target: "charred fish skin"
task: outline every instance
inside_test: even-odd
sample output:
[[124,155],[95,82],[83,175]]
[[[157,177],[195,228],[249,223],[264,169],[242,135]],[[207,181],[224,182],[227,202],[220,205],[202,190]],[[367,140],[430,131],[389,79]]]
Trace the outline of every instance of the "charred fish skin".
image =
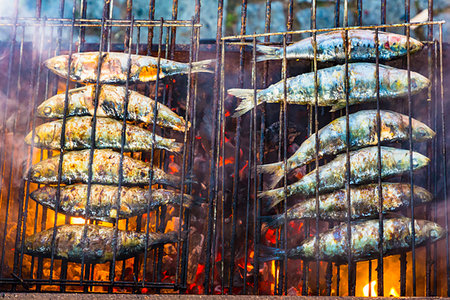
[[[153,143],[156,149],[164,149],[173,152],[178,153],[182,152],[183,144],[177,142],[173,139],[167,139],[155,134],[155,144],[153,141],[153,133],[137,126],[127,124],[126,129],[126,139],[124,145],[124,151],[151,151]],[[64,150],[70,150],[89,149],[91,146],[91,141],[93,122],[93,117],[87,116],[83,117],[72,117],[67,119],[65,125],[65,141]],[[123,122],[107,118],[96,118],[96,133],[95,146],[99,149],[104,149],[108,148],[113,149],[120,150],[122,138]],[[35,128],[34,141],[34,146],[40,148],[56,149],[59,150],[62,148],[60,143],[63,124],[63,120],[58,120],[40,125]],[[24,138],[27,144],[32,144],[32,131]]]
[[[320,260],[345,263],[349,254],[347,238],[347,224],[344,223],[320,234],[318,243],[319,253],[315,251],[316,237],[307,238],[301,245],[295,248],[288,250],[288,257],[293,258],[301,258],[307,260],[313,260],[318,256]],[[356,222],[351,225],[351,245],[352,257],[354,261],[359,261],[371,259],[379,254],[378,248],[379,236],[379,220],[367,220],[369,221]],[[383,227],[383,255],[392,255],[411,248],[412,234],[411,219],[407,218],[395,218],[384,220]],[[435,242],[444,236],[445,230],[440,226],[434,222],[423,220],[414,220],[415,234],[415,246],[423,246],[428,241]]]
[[[349,115],[349,129],[350,149],[357,149],[363,147],[376,145],[378,141],[377,120],[377,110],[364,110]],[[334,120],[323,128],[319,130],[319,151],[318,153],[319,159],[325,155],[335,155],[346,150],[346,126],[347,118],[344,116]],[[391,111],[380,110],[381,127],[380,132],[380,141],[385,143],[389,142],[406,141],[409,137],[409,117],[405,115]],[[312,134],[307,140],[302,143],[298,149],[287,161],[287,172],[314,161],[316,156],[316,135]],[[271,174],[269,180],[269,188],[274,188],[275,186],[284,175],[284,164],[281,162],[258,166],[259,173]],[[424,142],[435,137],[435,132],[426,125],[418,120],[412,119],[412,136],[413,142]]]
[[[350,152],[350,184],[365,184],[377,180],[378,176],[378,147],[374,146]],[[340,154],[332,161],[324,165],[319,167],[319,193],[324,193],[331,192],[344,187],[346,183],[346,166],[347,158],[346,154]],[[398,149],[384,146],[381,149],[381,164],[382,162],[381,175],[382,178],[399,175],[410,170],[410,157],[409,150]],[[301,194],[307,196],[314,195],[316,187],[316,170],[313,170],[297,182],[292,184],[287,187],[287,197],[294,195]],[[268,207],[272,207],[284,199],[284,188],[279,188],[260,193],[259,197],[264,198]],[[417,152],[412,152],[412,158],[413,164],[411,169],[416,170],[426,166],[429,162],[429,158]]]
[[[364,186],[350,187],[350,194],[352,219],[366,218],[379,215],[379,199],[378,184],[370,184]],[[346,189],[341,189],[331,193],[319,196],[319,218],[324,220],[343,221],[347,221],[347,193]],[[385,213],[396,211],[404,207],[408,207],[410,203],[411,195],[410,191],[412,187],[408,184],[398,183],[382,183],[383,208],[382,212]],[[307,219],[316,217],[316,197],[305,200],[296,204],[287,210],[287,217],[288,221],[299,219]],[[414,186],[414,200],[416,204],[420,204],[430,202],[433,198],[432,194],[422,187]],[[262,221],[266,222],[268,227],[276,227],[285,223],[284,213],[279,215],[267,216],[262,217]]]
[[[332,106],[331,112],[344,108],[346,105],[345,72],[345,65],[335,66],[318,70],[317,74],[318,78],[318,106]],[[370,63],[352,63],[348,65],[348,72],[350,88],[349,97],[349,104],[352,105],[376,101],[377,97],[376,81],[376,64]],[[408,89],[407,70],[398,69],[383,65],[379,65],[379,73],[380,87],[379,91],[380,99],[391,99],[408,96]],[[287,102],[290,104],[309,105],[315,105],[315,97],[314,72],[310,72],[293,77],[287,79]],[[279,103],[283,101],[284,97],[284,83],[281,81],[257,92],[257,104],[265,103]],[[228,93],[234,96],[242,99],[234,115],[236,117],[244,114],[254,107],[254,96],[253,89],[229,89]],[[411,72],[411,93],[416,94],[428,87],[430,82],[427,78],[420,74],[415,72]]]
[[[68,55],[62,55],[51,58],[45,61],[44,65],[53,72],[62,77],[67,78],[70,66],[70,79],[75,81],[87,83],[95,83],[97,80],[97,73],[100,56],[99,52],[72,53],[71,63],[68,67]],[[99,79],[99,83],[111,83],[122,84],[127,81],[128,65],[128,54],[116,52],[103,52],[101,59],[101,69]],[[131,55],[130,78],[130,82],[144,82],[155,81],[157,77],[157,70],[158,58],[149,56]],[[160,58],[160,63],[159,78],[180,74],[188,74],[190,68],[188,63],[182,63]],[[214,60],[206,60],[192,63],[192,67],[191,71],[194,73],[200,72],[213,73]]]
[[[54,257],[58,259],[66,259],[71,262],[81,263],[84,255],[84,263],[105,263],[113,260],[114,252],[114,227],[105,227],[89,224],[87,228],[85,243],[83,241],[84,225],[61,225],[56,228],[56,235],[55,242]],[[117,251],[116,260],[122,260],[131,258],[144,252],[146,241],[146,233],[140,232],[119,230],[117,240]],[[50,258],[52,251],[53,227],[44,231],[35,234],[26,238],[24,242],[25,253],[42,257]],[[149,232],[148,247],[169,243],[174,243],[178,242],[178,237],[177,232],[161,233]]]
[[[102,117],[108,117],[120,120],[124,119],[124,110],[126,98],[126,89],[122,86],[105,85],[100,85],[100,92],[99,90],[97,116]],[[94,114],[95,94],[96,85],[88,85],[78,88],[69,90],[68,95],[68,117],[75,116],[85,116]],[[154,116],[154,110],[155,100],[128,89],[128,101],[127,120],[142,122],[146,124],[153,124]],[[170,128],[174,130],[184,132],[190,124],[186,125],[184,118],[178,115],[165,105],[158,103],[157,110],[156,125],[163,127]],[[37,109],[37,116],[44,118],[57,118],[62,119],[64,115],[65,92],[51,97],[39,105]]]
[[[183,195],[173,191],[161,189],[152,190],[151,202],[148,190],[140,187],[121,187],[120,194],[120,208],[119,212],[115,207],[118,197],[118,186],[112,186],[92,184],[89,201],[90,207],[90,214],[89,218],[103,221],[110,222],[117,218],[122,219],[141,215],[147,212],[147,207],[151,212],[161,206],[173,204],[180,205],[183,197],[183,205],[187,208],[191,207],[194,202],[193,197],[187,194]],[[87,184],[77,184],[61,187],[58,212],[67,215],[86,218]],[[44,186],[32,192],[30,196],[33,200],[55,211],[57,203],[57,187],[51,186]]]
[[[348,30],[348,59],[350,62],[357,61],[376,61],[376,54],[375,31],[371,30]],[[344,43],[345,39],[345,32],[341,30],[316,35],[317,61],[324,62],[343,62],[345,59]],[[386,61],[398,58],[407,55],[407,36],[385,32],[378,32],[378,40],[379,60]],[[286,59],[305,59],[310,60],[314,59],[313,37],[309,37],[286,47]],[[283,58],[283,48],[257,45],[257,51],[264,54],[257,57],[257,61],[274,60]],[[410,53],[412,54],[422,49],[424,45],[419,41],[410,37]]]
[[[119,181],[119,169],[121,156],[120,153],[107,149],[96,149],[94,152],[92,168],[92,178],[91,183],[98,184],[117,185]],[[88,183],[89,160],[90,150],[69,151],[63,155],[62,172],[61,179],[63,184],[82,183]],[[58,176],[59,154],[33,165],[27,172],[26,180],[37,183],[50,184],[54,184],[58,183]],[[125,156],[123,158],[123,185],[149,185],[149,179],[150,167],[148,163]],[[157,167],[153,167],[153,179],[152,184],[166,184],[175,187],[179,187],[181,181],[179,176],[166,173]]]

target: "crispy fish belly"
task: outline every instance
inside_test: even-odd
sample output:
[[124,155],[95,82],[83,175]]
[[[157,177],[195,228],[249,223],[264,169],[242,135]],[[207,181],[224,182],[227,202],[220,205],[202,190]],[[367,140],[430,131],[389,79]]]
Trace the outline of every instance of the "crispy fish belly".
[[[164,149],[172,152],[181,153],[183,144],[175,141],[175,139],[168,139],[155,134],[155,144],[153,141],[153,133],[140,127],[127,124],[126,129],[126,137],[124,145],[124,151],[151,151],[153,143],[156,149]],[[93,117],[89,116],[83,117],[71,117],[66,120],[65,129],[64,150],[88,149],[91,147],[91,141],[93,122]],[[123,126],[123,122],[107,118],[96,118],[95,145],[97,149],[102,149],[108,148],[121,150],[121,146]],[[34,137],[34,146],[40,148],[57,149],[61,149],[61,137],[63,125],[63,120],[56,120],[56,121],[45,123],[36,127]],[[32,143],[33,132],[29,132],[24,141],[28,144]]]
[[[54,257],[58,259],[66,259],[71,262],[81,263],[84,255],[84,263],[104,263],[113,260],[114,250],[114,227],[105,227],[88,224],[85,244],[83,240],[84,225],[62,225],[57,227],[55,240]],[[146,233],[130,231],[119,230],[117,238],[117,251],[116,260],[122,260],[127,259],[143,253],[145,249],[146,239]],[[53,227],[44,231],[35,234],[26,238],[24,242],[24,247],[27,254],[50,258],[52,251]],[[177,232],[172,232],[166,233],[148,233],[149,238],[147,246],[151,247],[162,244],[178,242]]]
[[[98,103],[97,116],[106,117],[123,120],[126,97],[126,87],[109,85],[101,85],[98,98]],[[68,95],[68,109],[67,116],[82,116],[94,114],[95,96],[96,85],[88,85],[75,89],[69,90]],[[153,124],[154,116],[154,110],[155,100],[128,89],[128,99],[127,120],[142,122],[148,124]],[[179,131],[185,131],[186,125],[184,118],[178,115],[165,105],[158,103],[157,110],[156,124],[159,126],[173,129]],[[37,116],[45,118],[63,118],[64,114],[65,92],[54,96],[46,100],[37,107]]]
[[[44,65],[53,72],[62,77],[67,78],[69,70],[71,80],[88,83],[93,83],[97,81],[99,58],[99,52],[72,53],[70,71],[68,67],[68,55],[56,56],[45,61]],[[103,52],[101,59],[101,69],[99,79],[99,83],[125,83],[127,79],[128,67],[128,54],[116,52]],[[144,82],[155,81],[157,77],[158,58],[149,56],[131,55],[130,78],[130,82]],[[190,68],[188,63],[182,63],[161,58],[160,63],[159,78],[179,74],[188,74]],[[192,63],[191,73],[202,72],[213,73],[214,60],[207,60]]]
[[[119,183],[120,153],[105,149],[96,149],[94,153],[92,168],[92,183],[117,185]],[[79,151],[71,151],[64,154],[63,158],[61,179],[62,183],[69,184],[80,182],[84,183],[88,183],[89,162],[90,150],[83,150]],[[27,173],[27,180],[38,183],[50,184],[54,184],[58,183],[58,168],[60,154],[57,155],[33,165]],[[122,183],[125,185],[149,185],[149,179],[150,165],[145,162],[125,156],[123,158],[123,179]],[[166,184],[172,186],[177,187],[181,184],[179,176],[168,174],[156,167],[153,167],[153,179],[152,184]]]
[[[316,236],[307,238],[301,245],[295,248],[288,250],[288,257],[293,258],[301,258],[305,260],[313,260],[318,256],[320,260],[331,261],[341,263],[345,263],[349,254],[347,238],[347,224],[343,223],[319,235],[318,252],[316,250]],[[354,261],[359,261],[378,257],[379,252],[378,250],[379,235],[379,220],[369,220],[351,224],[351,253]],[[384,220],[383,229],[383,255],[392,255],[410,249],[413,237],[411,219],[407,218],[395,218]],[[414,220],[415,236],[415,245],[418,246],[424,245],[427,241],[435,242],[444,236],[445,230],[437,224],[433,222],[424,220]]]
[[[377,126],[377,110],[364,110],[349,115],[349,131],[350,149],[356,149],[367,146],[376,145],[378,141]],[[347,147],[346,140],[347,136],[346,125],[346,116],[338,118],[319,130],[319,146],[318,157],[320,158],[325,155],[334,155],[345,151]],[[380,110],[381,127],[380,132],[380,141],[385,143],[389,142],[404,141],[409,138],[409,117],[392,111],[386,111]],[[304,141],[298,149],[287,161],[287,172],[314,161],[316,156],[316,135],[314,134]],[[271,174],[269,180],[269,187],[274,188],[284,175],[284,162],[275,163],[258,166],[259,173]],[[435,132],[426,125],[419,121],[412,119],[412,140],[415,142],[423,142],[435,137]]]
[[[318,106],[332,106],[332,112],[346,107],[346,96],[345,81],[346,73],[344,65],[335,66],[318,70],[317,74],[318,78]],[[377,97],[376,81],[376,64],[370,63],[352,63],[348,65],[349,86],[350,90],[349,95],[349,104],[351,105],[376,101]],[[388,66],[380,65],[379,70],[380,89],[379,90],[380,99],[392,99],[408,95],[408,70],[396,69]],[[287,102],[290,104],[311,105],[315,105],[315,97],[314,72],[310,72],[293,77],[287,79]],[[284,83],[281,81],[257,92],[257,104],[265,103],[279,103],[283,101],[284,97]],[[253,89],[229,89],[228,93],[243,100],[236,109],[234,116],[239,116],[244,114],[254,107],[254,93]],[[429,86],[430,82],[427,78],[415,72],[411,72],[411,93],[416,94]]]
[[[353,187],[350,188],[351,211],[351,218],[355,219],[374,216],[377,216],[379,212],[379,201],[378,184],[369,184],[369,185]],[[337,191],[319,196],[319,219],[343,221],[347,220],[347,214],[348,210],[347,203],[347,193],[345,188]],[[383,205],[382,212],[386,213],[398,210],[409,206],[411,198],[410,185],[401,183],[382,183],[382,187]],[[299,219],[316,218],[316,197],[307,199],[296,204],[287,210],[287,217],[288,221]],[[430,202],[433,198],[432,194],[422,187],[414,186],[414,200],[416,204],[420,204]],[[267,223],[267,227],[275,227],[284,224],[285,217],[283,213],[278,215],[266,216],[262,217],[262,221]]]
[[[183,195],[173,191],[161,189],[156,189],[151,191],[151,200],[149,190],[138,187],[122,187],[120,194],[120,210],[117,209],[116,205],[118,198],[118,186],[98,185],[92,184],[89,201],[90,209],[90,219],[95,219],[109,222],[117,218],[117,214],[119,214],[118,218],[128,218],[146,213],[148,208],[150,211],[154,210],[163,205],[181,204],[183,200],[183,206],[189,208],[193,203],[193,197],[187,194]],[[78,184],[61,187],[58,212],[71,216],[82,217],[86,217],[87,184]],[[49,208],[55,210],[57,202],[57,187],[48,186],[44,186],[32,192],[30,195],[32,199]]]
[[[348,57],[349,61],[376,61],[376,42],[375,31],[369,30],[348,30]],[[316,36],[317,61],[326,62],[343,62],[345,59],[344,40],[345,42],[345,32],[341,30],[322,34]],[[379,31],[378,36],[379,60],[390,60],[407,55],[407,37],[403,35]],[[299,41],[286,47],[286,59],[303,59],[314,60],[313,38],[310,37]],[[257,57],[257,61],[274,60],[283,59],[283,48],[277,47],[257,45],[257,51],[264,54]],[[410,38],[410,53],[414,53],[423,48],[423,44],[416,39]]]
[[[378,179],[378,147],[374,146],[350,152],[350,184],[364,184],[372,182]],[[347,158],[346,154],[341,154],[332,161],[324,165],[319,167],[319,183],[318,187],[319,193],[331,192],[344,187],[346,182],[346,166]],[[410,170],[410,157],[409,150],[399,149],[387,147],[381,147],[381,178],[398,175]],[[315,194],[316,186],[316,170],[313,170],[297,182],[292,184],[287,187],[287,197],[299,194],[310,196]],[[284,199],[284,188],[278,188],[260,193],[259,197],[265,199],[267,207],[272,207]],[[412,159],[412,169],[416,170],[426,166],[429,162],[429,159],[420,153],[413,152]]]

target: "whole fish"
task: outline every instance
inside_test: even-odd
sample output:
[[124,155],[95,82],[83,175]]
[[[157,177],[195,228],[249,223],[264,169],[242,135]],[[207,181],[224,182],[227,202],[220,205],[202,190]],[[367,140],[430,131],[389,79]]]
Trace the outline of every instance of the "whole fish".
[[[101,69],[99,79],[99,83],[125,83],[127,79],[128,67],[128,54],[117,52],[103,52],[101,55]],[[70,79],[78,82],[91,83],[97,82],[97,76],[100,52],[85,52],[83,53],[73,53],[70,66]],[[144,82],[155,81],[157,77],[157,64],[158,58],[149,56],[131,55],[130,82]],[[160,58],[160,63],[159,78],[180,74],[189,74],[189,63],[183,63]],[[49,59],[44,62],[44,65],[53,72],[62,77],[67,78],[68,74],[68,55],[61,55]],[[214,60],[206,60],[192,63],[192,73],[202,72],[213,73]]]
[[[117,241],[117,245],[116,260],[123,260],[139,255],[145,251],[146,239],[146,233],[132,231],[118,230],[117,240],[114,237],[115,228],[111,227],[105,227],[89,224],[87,226],[86,237],[83,241],[84,231],[84,225],[62,225],[57,227],[54,246],[54,257],[57,259],[66,259],[70,262],[81,263],[84,255],[84,263],[105,263],[113,260],[114,250],[115,249],[114,240]],[[24,245],[25,253],[50,259],[52,251],[53,227],[25,238]],[[178,235],[176,231],[166,233],[150,232],[147,245],[150,248],[158,245],[178,242]]]
[[[94,152],[92,168],[92,183],[117,185],[119,181],[119,173],[121,154],[108,149],[96,149]],[[66,152],[63,156],[62,171],[61,179],[63,184],[70,184],[79,182],[88,183],[89,162],[90,150],[82,150]],[[26,179],[36,183],[55,184],[58,182],[58,168],[60,155],[58,154],[33,165],[28,171]],[[123,179],[122,183],[125,185],[149,185],[150,164],[124,155],[123,160]],[[179,176],[168,174],[156,167],[153,167],[153,179],[152,184],[165,184],[176,187],[180,185],[181,181]]]
[[[65,129],[65,141],[64,150],[84,149],[91,148],[91,144],[93,117],[89,116],[83,117],[71,117],[66,120]],[[123,122],[108,118],[96,118],[96,132],[95,147],[99,149],[109,148],[121,150]],[[40,148],[57,149],[61,149],[61,134],[63,126],[63,120],[58,120],[36,126],[34,138],[34,146]],[[153,142],[153,133],[145,129],[133,125],[127,124],[126,129],[126,137],[124,147],[124,151],[151,151]],[[173,152],[178,153],[182,152],[183,144],[175,141],[175,139],[170,139],[155,135],[154,149],[164,149]],[[29,132],[24,141],[28,144],[32,143],[33,132]]]
[[[104,117],[108,117],[123,120],[126,97],[126,90],[124,86],[101,85],[98,95],[98,103],[97,116]],[[67,116],[77,116],[94,115],[96,85],[88,85],[79,88],[68,90],[68,107]],[[127,120],[143,122],[147,124],[153,124],[154,116],[154,109],[155,101],[152,99],[132,90],[128,90],[128,99]],[[184,118],[178,115],[165,105],[158,103],[157,108],[156,125],[169,128],[179,131],[185,131],[186,125]],[[37,109],[37,116],[45,118],[63,118],[64,114],[65,92],[51,97],[39,105]]]
[[[344,64],[323,69],[317,70],[318,84],[318,89],[317,94],[319,106],[332,106],[331,111],[335,111],[346,107],[345,68]],[[376,64],[370,63],[352,63],[348,65],[349,93],[349,105],[371,102],[377,100],[376,79]],[[397,69],[389,66],[379,65],[379,90],[380,100],[392,99],[408,95],[408,81],[407,70]],[[310,72],[293,77],[287,79],[287,103],[291,104],[310,105],[315,105],[315,97],[314,72]],[[283,101],[284,97],[284,83],[281,81],[271,85],[265,89],[257,91],[257,104],[265,103],[279,103]],[[236,108],[235,117],[243,115],[254,107],[254,89],[229,89],[228,93],[234,96],[242,99],[240,105]],[[427,78],[416,72],[411,72],[411,94],[416,94],[429,86],[430,82]]]
[[[177,204],[181,204],[182,199],[182,195],[174,191],[162,189],[155,189],[151,191],[151,203],[149,190],[138,187],[122,187],[120,194],[120,209],[119,213],[115,207],[118,197],[118,186],[112,186],[92,184],[91,187],[89,203],[90,205],[90,214],[89,218],[109,222],[117,218],[128,218],[146,213],[148,209],[152,211],[163,205]],[[75,184],[77,185],[62,186],[60,192],[60,199],[58,212],[71,216],[82,217],[86,217],[87,184]],[[32,199],[49,208],[55,210],[57,202],[57,187],[53,186],[44,186],[32,192],[30,196]],[[185,194],[183,197],[183,205],[188,208],[197,201],[190,195]]]
[[[348,44],[347,48],[349,61],[376,61],[376,52],[375,31],[371,30],[348,30]],[[345,51],[344,47],[345,35],[345,31],[341,30],[316,35],[317,62],[343,62],[345,59]],[[407,36],[380,31],[378,34],[379,43],[378,41],[379,59],[385,61],[401,57],[407,55]],[[286,59],[301,59],[314,60],[313,36],[294,43],[286,47]],[[261,61],[282,59],[284,55],[283,48],[270,46],[257,45],[257,51],[265,54],[257,57],[257,61]],[[423,48],[423,44],[416,39],[410,38],[410,54],[414,53]]]
[[[378,179],[378,147],[374,146],[350,152],[350,184],[364,184],[372,182]],[[324,165],[319,167],[319,193],[331,192],[344,187],[346,183],[346,167],[347,157],[345,153],[339,155],[332,161]],[[410,157],[409,150],[398,149],[387,147],[381,147],[381,178],[398,175],[410,170]],[[316,185],[316,170],[313,170],[298,181],[288,186],[287,187],[287,197],[298,194],[308,196],[315,195]],[[267,207],[272,207],[284,199],[284,188],[279,188],[266,191],[260,193],[259,197],[265,199]],[[429,163],[429,159],[420,153],[413,152],[412,157],[412,170],[420,169]]]
[[[350,188],[351,211],[351,218],[354,219],[377,216],[379,212],[379,202],[378,184],[369,184],[369,185],[353,187]],[[331,193],[319,196],[319,219],[343,221],[347,220],[347,214],[348,210],[346,189],[341,189]],[[409,206],[411,197],[410,188],[410,184],[396,183],[382,183],[383,208],[381,212],[385,213],[395,211]],[[313,197],[300,202],[287,210],[287,221],[291,220],[312,218],[316,218],[316,199]],[[433,198],[432,194],[422,187],[413,186],[414,194],[413,198],[416,204],[430,202]],[[261,217],[262,221],[267,223],[267,227],[275,227],[284,224],[285,216],[283,213],[278,215],[266,216]]]
[[[347,224],[343,223],[323,233],[319,234],[318,246],[316,251],[316,236],[305,239],[298,247],[286,251],[289,258],[300,258],[306,260],[314,260],[318,256],[319,260],[336,262],[337,263],[346,263],[349,252],[347,238]],[[379,251],[378,247],[379,239],[379,220],[367,220],[360,222],[355,222],[351,224],[351,252],[353,261],[359,261],[377,258]],[[410,250],[413,237],[411,219],[402,217],[384,220],[383,227],[383,255],[392,255],[404,251]],[[425,220],[414,220],[415,236],[415,246],[421,246],[428,242],[435,242],[443,237],[445,233],[444,229],[436,223]],[[262,260],[266,260],[283,259],[285,254],[284,250],[273,248],[264,248],[265,254]]]
[[[349,130],[350,148],[354,149],[377,144],[377,110],[364,110],[349,115]],[[326,155],[334,155],[345,151],[347,146],[346,141],[346,116],[338,118],[319,130],[319,146],[318,157],[320,158]],[[380,141],[385,142],[406,141],[409,137],[409,117],[392,111],[386,111],[380,110],[380,117],[381,121],[380,132]],[[314,161],[316,157],[316,135],[314,134],[305,140],[297,150],[287,161],[287,172]],[[258,166],[258,172],[266,174],[270,174],[269,183],[269,188],[274,188],[277,183],[284,177],[284,166],[283,162],[274,163]],[[423,142],[432,138],[435,136],[435,132],[426,125],[419,121],[412,119],[412,140],[415,142]]]

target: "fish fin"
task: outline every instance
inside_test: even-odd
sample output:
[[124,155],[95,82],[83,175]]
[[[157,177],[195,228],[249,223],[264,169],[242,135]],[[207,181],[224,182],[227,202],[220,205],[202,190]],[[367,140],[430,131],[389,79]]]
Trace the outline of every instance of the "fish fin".
[[264,199],[263,204],[264,202],[263,206],[268,210],[272,209],[276,205],[283,200],[283,188],[277,188],[279,189],[274,189],[265,191],[258,194],[258,198]]
[[263,262],[275,260],[280,260],[284,259],[285,253],[283,249],[261,245],[259,247],[260,254],[258,258],[259,261]]
[[261,53],[263,53],[263,55],[260,55],[256,57],[256,61],[259,62],[269,60],[276,60],[281,58],[279,53],[278,52],[280,48],[271,46],[260,45],[256,45],[256,50]]
[[260,221],[264,223],[266,227],[272,228],[280,226],[284,221],[284,215],[282,214],[276,214],[278,215],[262,216],[260,217]]
[[242,99],[240,103],[236,109],[234,115],[233,113],[233,117],[237,117],[241,116],[251,110],[254,106],[254,90],[252,89],[229,89],[227,93],[235,97],[240,98]]
[[283,162],[276,162],[278,163],[274,163],[262,165],[257,166],[258,173],[263,174],[270,174],[270,176],[268,180],[268,188],[273,189],[277,184],[284,176],[284,166]]
[[216,60],[214,59],[210,59],[208,60],[204,60],[192,63],[192,72],[196,73],[199,72],[214,73],[214,68],[216,64]]

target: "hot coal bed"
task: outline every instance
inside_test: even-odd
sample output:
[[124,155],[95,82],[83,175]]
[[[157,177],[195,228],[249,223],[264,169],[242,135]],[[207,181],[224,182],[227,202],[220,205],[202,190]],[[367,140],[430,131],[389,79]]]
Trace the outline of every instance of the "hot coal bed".
[[[329,108],[304,105],[263,104],[238,118],[232,116],[241,100],[228,94],[230,88],[263,89],[286,78],[336,65],[315,61],[283,59],[256,63],[255,44],[285,46],[306,36],[317,37],[322,31],[292,31],[294,2],[290,0],[287,11],[287,33],[245,36],[247,1],[241,1],[241,36],[222,37],[223,1],[218,2],[217,40],[210,43],[200,40],[201,1],[193,1],[194,13],[193,20],[176,20],[178,1],[173,1],[173,20],[158,19],[154,14],[155,1],[149,1],[149,20],[135,20],[131,12],[132,1],[127,1],[127,20],[110,20],[111,2],[105,0],[102,19],[86,19],[86,0],[69,3],[74,13],[72,18],[45,18],[41,16],[41,1],[36,1],[36,18],[20,18],[17,0],[12,17],[2,17],[0,24],[10,38],[1,44],[2,92],[0,123],[1,196],[0,243],[1,247],[0,274],[1,290],[21,292],[150,293],[375,296],[448,296],[450,275],[448,234],[438,241],[381,258],[375,255],[369,260],[348,264],[346,256],[340,263],[317,260],[287,259],[281,255],[271,258],[273,248],[290,249],[340,223],[316,217],[280,223],[278,227],[266,227],[267,217],[276,214],[282,215],[302,198],[285,198],[271,211],[256,194],[268,189],[269,177],[257,173],[257,165],[287,160],[309,136],[335,119],[366,109],[395,111],[423,122],[436,132],[436,136],[424,143],[413,143],[408,139],[388,146],[420,152],[430,158],[428,166],[420,170],[389,178],[389,182],[404,182],[425,188],[433,194],[433,200],[423,205],[410,205],[391,215],[377,214],[374,218],[381,222],[400,216],[433,221],[448,230],[446,138],[446,111],[447,80],[444,76],[448,60],[448,46],[442,40],[443,22],[433,21],[432,12],[427,22],[417,24],[425,34],[423,50],[383,64],[421,74],[430,80],[431,86],[415,96],[410,94],[396,100],[380,100],[371,103],[345,107],[332,113]],[[186,74],[163,77],[147,83],[125,80],[121,85],[164,104],[191,124],[188,130],[177,131],[151,124],[140,125],[159,135],[182,143],[181,151],[175,153],[150,147],[149,151],[127,152],[123,143],[116,153],[145,162],[170,174],[179,176],[181,183],[177,189],[160,183],[151,185],[152,192],[162,188],[179,194],[183,203],[163,205],[127,219],[104,221],[87,217],[75,217],[63,214],[60,208],[51,209],[33,200],[29,194],[45,185],[24,180],[30,166],[61,152],[25,145],[25,135],[51,120],[36,116],[37,106],[55,94],[64,94],[83,85],[52,74],[42,62],[57,55],[90,51],[121,52],[128,58],[133,54],[150,55],[160,59],[156,69],[148,72],[159,75],[162,58],[191,64]],[[123,230],[141,232],[148,238],[154,232],[165,234],[175,230],[176,242],[145,248],[143,252],[125,260],[116,260],[115,241],[111,241],[113,257],[106,263],[91,263],[84,257],[81,263],[55,257],[56,238],[51,257],[27,254],[24,243],[26,238],[64,224],[78,225],[83,229],[93,225],[111,228],[116,236]],[[286,182],[281,181],[280,187],[296,182],[317,166],[314,161],[289,173]],[[381,33],[385,31],[411,35],[410,23],[366,28]],[[192,72],[194,62],[216,58],[211,74]],[[270,33],[270,0],[267,3],[265,32]],[[336,27],[341,27],[347,16],[338,10]],[[361,1],[356,2],[357,25],[361,25]],[[313,0],[311,12],[312,29],[315,25],[316,5]],[[322,165],[333,160],[331,155],[317,161]],[[85,42],[86,35],[95,36],[95,42]],[[195,203],[188,207],[189,194]],[[61,194],[62,183],[54,185]],[[118,214],[124,208],[115,203]],[[93,186],[92,179],[87,179],[87,185]],[[150,192],[150,202],[157,196]],[[348,5],[337,1],[337,7]],[[94,104],[99,94],[93,93]],[[140,124],[128,121],[127,126]]]

